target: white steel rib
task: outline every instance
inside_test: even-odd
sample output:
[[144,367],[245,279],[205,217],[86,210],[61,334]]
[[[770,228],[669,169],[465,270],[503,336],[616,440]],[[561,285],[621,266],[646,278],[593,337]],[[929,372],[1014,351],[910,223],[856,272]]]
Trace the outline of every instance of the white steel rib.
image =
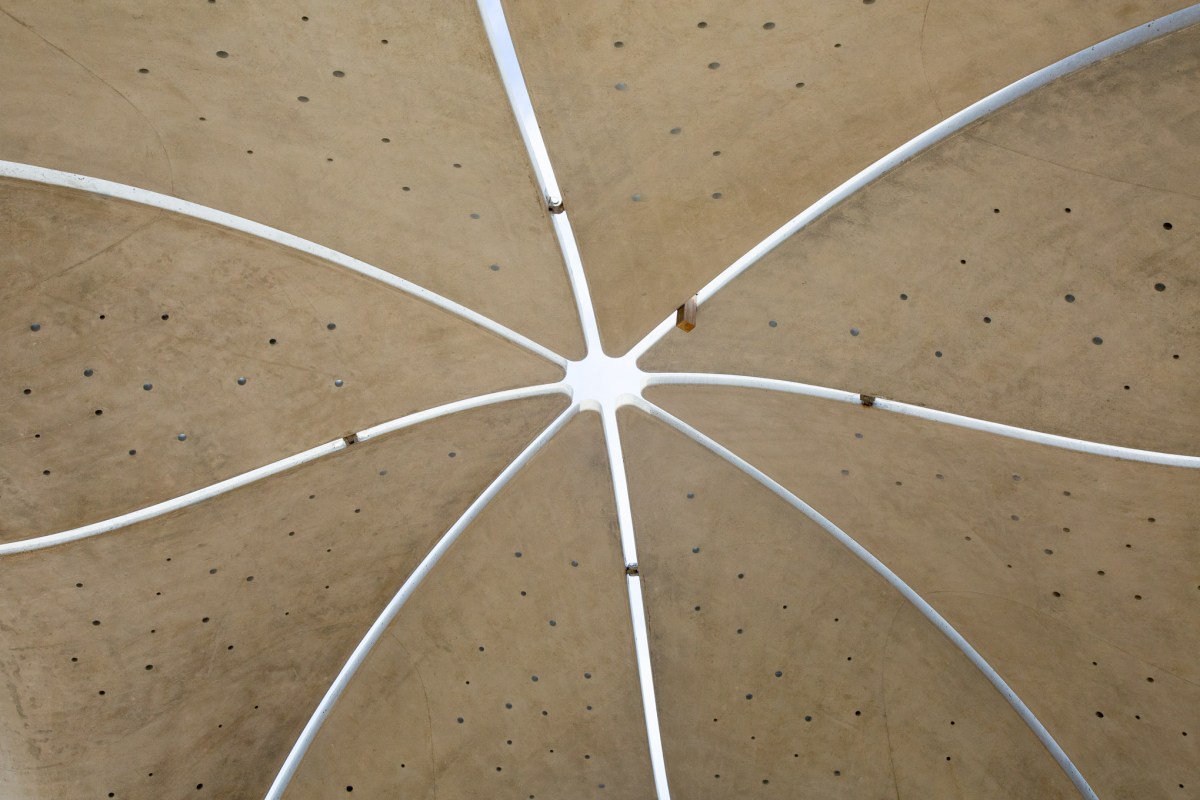
[[[43,549],[111,532],[194,505],[350,447],[346,439],[340,438],[185,494],[135,511],[65,531],[0,544],[0,557],[13,554]],[[444,416],[499,403],[557,393],[570,394],[565,384],[557,383],[512,389],[473,397],[429,408],[360,431],[353,437],[360,442]]]
[[658,800],[671,800],[662,744],[649,648],[649,636],[638,563],[628,486],[615,406],[607,403],[600,410],[619,524],[622,549],[627,572],[626,578],[642,702],[652,771]]
[[303,758],[331,711],[351,680],[412,594],[460,535],[479,515],[491,501],[513,478],[579,411],[578,405],[572,404],[544,430],[506,467],[441,538],[402,585],[370,627],[334,680],[301,732],[266,794],[264,800],[280,800]]
[[[835,206],[908,160],[936,145],[987,115],[1053,81],[1120,53],[1200,22],[1200,2],[1139,26],[1093,45],[1033,73],[968,106],[890,152],[837,187],[765,238],[699,290],[696,300],[702,304],[790,237],[810,224]],[[628,352],[637,360],[674,327],[676,317],[673,313],[649,333]]]
[[817,524],[893,587],[956,646],[987,679],[1009,704],[1046,748],[1083,797],[1089,800],[1099,799],[1079,770],[1037,717],[996,671],[961,634],[922,597],[890,569],[853,538],[782,485],[719,443],[654,404],[639,398],[631,404],[673,428],[747,474]]
[[[1200,470],[1200,456],[1183,455],[1138,449],[1067,437],[975,418],[883,398],[873,398],[872,408],[1020,440],[1089,454],[1140,462]],[[647,385],[705,385],[755,389],[808,396],[859,405],[863,395],[847,391],[776,379],[714,373],[644,373]]]
[[561,208],[561,196],[499,0],[477,0],[500,72],[542,190],[554,212],[551,219],[571,285],[586,346],[585,359],[568,364],[565,382],[570,385],[574,402],[600,413],[618,517],[641,694],[651,765],[658,800],[669,800],[670,796],[661,741],[649,649],[648,633],[640,580],[637,574],[637,552],[624,463],[616,417],[616,407],[625,400],[612,387],[623,387],[624,379],[637,372],[621,369],[627,363],[604,356],[592,300],[576,239],[566,210]]
[[[500,0],[478,0],[478,5],[497,65],[538,182],[549,207],[561,209],[562,197],[522,73]],[[566,212],[561,211],[550,216],[559,243],[575,300],[588,354],[601,353],[599,331],[576,240]]]
[[120,183],[28,164],[0,160],[0,177],[4,177],[89,192],[168,211],[248,234],[319,258],[378,281],[487,330],[507,341],[565,368],[566,359],[548,348],[471,309],[419,285],[343,253],[278,229],[232,214],[175,197]]

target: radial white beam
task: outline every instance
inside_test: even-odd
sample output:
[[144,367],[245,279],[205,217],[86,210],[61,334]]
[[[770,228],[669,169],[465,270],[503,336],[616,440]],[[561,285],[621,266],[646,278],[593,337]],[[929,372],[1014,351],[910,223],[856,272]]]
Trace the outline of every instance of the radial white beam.
[[[111,532],[197,504],[347,448],[351,437],[337,439],[177,497],[115,517],[65,531],[0,544],[0,557],[47,548]],[[557,393],[570,394],[565,384],[557,383],[507,390],[464,399],[423,410],[360,431],[352,438],[360,442],[444,416],[499,403]]]
[[[1140,462],[1200,470],[1200,457],[1137,449],[1062,436],[979,419],[883,398],[874,398],[872,408],[1020,440],[1083,453]],[[783,380],[738,375],[707,373],[644,373],[647,385],[705,385],[755,389],[815,397],[860,405],[862,394]]]
[[478,5],[486,32],[503,82],[534,169],[536,178],[549,207],[562,205],[562,197],[533,108],[500,0],[478,0]]
[[560,246],[584,336],[587,353],[594,354],[602,352],[595,314],[577,243],[566,212],[562,207],[562,197],[518,60],[500,0],[478,0],[478,5],[497,65],[538,182],[549,207],[556,212],[551,215],[552,225]]
[[568,213],[563,212],[552,216],[552,222],[560,247],[576,303],[578,315],[584,336],[587,355],[603,353],[595,311],[578,247],[570,222]]
[[[702,304],[790,237],[813,222],[834,207],[903,163],[936,145],[987,115],[1053,81],[1092,65],[1102,60],[1200,22],[1200,2],[1139,26],[1084,49],[1012,83],[965,108],[910,140],[870,165],[837,187],[765,238],[699,290],[696,300]],[[673,313],[649,333],[628,352],[637,360],[674,327],[676,317]]]
[[566,359],[548,348],[509,328],[471,309],[419,285],[338,251],[275,228],[219,210],[171,196],[115,182],[23,163],[0,161],[0,176],[93,193],[168,211],[254,236],[324,260],[378,281],[487,330],[507,341],[565,368]]
[[472,523],[494,498],[520,471],[579,411],[578,405],[573,404],[563,412],[508,465],[440,539],[407,579],[367,631],[323,697],[302,731],[263,800],[281,800],[300,763],[331,711],[351,680],[412,594],[466,528]]
[[658,800],[671,800],[665,765],[650,658],[649,637],[640,576],[627,575],[626,579],[631,615],[638,672],[649,745],[651,765]]
[[1042,723],[996,671],[961,634],[924,599],[894,572],[854,539],[828,519],[779,483],[716,441],[655,405],[640,398],[632,403],[653,417],[665,423],[747,474],[817,524],[892,586],[959,649],[996,689],[1043,744],[1084,798],[1098,800],[1097,796],[1081,773]]
[[[601,406],[600,410],[620,531],[621,544],[626,568],[631,620],[651,766],[658,800],[669,800],[670,796],[657,709],[649,647],[649,637],[638,565],[629,491],[616,413],[617,404],[610,402]],[[623,398],[622,402],[632,402],[632,395]]]
[[615,405],[607,404],[599,408],[600,412],[618,520],[621,546],[624,562],[627,567],[637,567],[638,561],[625,464],[616,415]]
[[575,402],[600,413],[618,517],[622,555],[626,567],[631,619],[651,764],[658,800],[670,800],[665,770],[649,652],[648,632],[637,568],[637,554],[624,461],[615,413],[623,390],[639,391],[636,366],[629,360],[609,359],[604,355],[593,304],[577,242],[567,212],[561,207],[562,199],[499,0],[478,0],[478,4],[501,76],[541,188],[552,211],[551,218],[571,287],[585,341],[586,358],[568,365],[565,383],[569,385]]

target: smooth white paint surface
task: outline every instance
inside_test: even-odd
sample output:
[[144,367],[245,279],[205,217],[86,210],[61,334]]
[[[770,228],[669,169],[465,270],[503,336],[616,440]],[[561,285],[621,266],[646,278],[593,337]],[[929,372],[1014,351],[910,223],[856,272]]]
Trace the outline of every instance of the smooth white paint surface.
[[[1034,443],[1095,455],[1133,461],[1194,469],[1200,469],[1200,457],[1136,449],[1062,436],[969,417],[883,398],[876,398],[873,403],[873,409],[896,413]],[[860,405],[861,395],[852,392],[775,379],[712,373],[642,373],[647,385],[706,385],[756,389],[816,397]]]
[[533,108],[500,0],[478,0],[478,5],[487,35],[520,130],[530,156],[538,183],[549,206],[561,205],[562,197]]
[[[941,142],[987,115],[1053,81],[1137,46],[1200,22],[1200,4],[1196,4],[1107,39],[1016,81],[954,114],[881,158],[830,192],[775,231],[715,277],[698,292],[698,302],[701,306],[715,294],[794,234],[849,197],[913,157]],[[674,312],[629,351],[637,360],[652,346],[663,338],[674,327]]]
[[485,329],[510,342],[561,366],[565,366],[566,359],[547,348],[493,320],[456,302],[423,287],[340,252],[275,228],[238,216],[167,195],[119,183],[32,165],[0,160],[0,176],[83,191],[173,212],[251,235],[322,259],[378,281]]
[[365,429],[357,433],[357,440],[361,442],[434,419],[444,416],[494,404],[558,393],[570,395],[569,387],[565,384],[561,383],[538,385],[501,391],[468,398],[417,412]]
[[636,656],[645,720],[648,736],[652,770],[658,800],[671,800],[665,767],[650,658],[649,637],[640,576],[626,576]]
[[[350,447],[344,439],[338,439],[197,490],[129,513],[66,531],[0,544],[0,557],[16,553],[42,549],[110,532],[199,503]],[[569,389],[560,383],[503,391],[474,397],[423,410],[358,432],[355,437],[360,442],[444,416],[489,405],[554,393],[569,394]]]
[[581,404],[584,410],[597,411],[616,408],[639,396],[649,376],[638,368],[633,360],[628,358],[612,359],[597,351],[593,351],[584,360],[568,362],[565,383],[570,387],[573,399]]
[[595,311],[578,247],[569,218],[569,214],[565,211],[552,217],[552,224],[562,252],[566,269],[576,302],[578,315],[583,332],[588,356],[603,354]]
[[66,531],[0,544],[0,556],[39,550],[121,529],[196,504],[344,449],[348,446],[344,440],[338,439],[194,491],[129,513]]
[[420,584],[460,535],[479,515],[490,502],[515,476],[580,410],[573,404],[558,417],[504,469],[443,536],[420,563],[370,627],[325,694],[289,753],[266,795],[264,800],[279,800],[283,795],[302,759],[340,696],[388,627]]
[[1097,796],[1080,772],[1042,723],[987,661],[919,594],[860,544],[825,517],[769,476],[709,437],[648,401],[640,400],[635,405],[651,416],[667,424],[744,472],[817,524],[892,586],[951,641],[980,671],[1005,699],[1048,750],[1084,798],[1098,800]]

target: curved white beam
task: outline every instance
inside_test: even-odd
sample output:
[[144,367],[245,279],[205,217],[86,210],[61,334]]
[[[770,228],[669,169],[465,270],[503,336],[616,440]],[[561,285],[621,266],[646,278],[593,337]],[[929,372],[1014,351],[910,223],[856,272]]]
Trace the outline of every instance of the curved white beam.
[[93,193],[176,213],[251,235],[322,259],[378,281],[485,329],[511,343],[565,368],[566,359],[542,345],[479,313],[430,290],[338,251],[272,227],[222,211],[171,196],[115,182],[28,164],[0,160],[0,176]]
[[580,411],[578,405],[573,404],[561,414],[505,468],[442,537],[420,563],[370,627],[330,686],[302,731],[265,796],[265,800],[280,800],[287,788],[304,756],[344,690],[409,598],[458,537],[479,515],[490,502],[555,434]]
[[486,32],[521,133],[531,160],[538,183],[549,207],[562,206],[562,197],[533,108],[500,0],[478,0],[478,5]]
[[1042,723],[996,671],[961,634],[922,597],[889,568],[840,528],[769,476],[709,437],[653,404],[639,398],[632,404],[678,431],[744,472],[817,524],[892,586],[959,649],[998,691],[1047,749],[1083,797],[1089,800],[1098,800],[1097,796],[1081,773]]
[[[1167,466],[1200,469],[1200,457],[1137,449],[1062,436],[979,419],[883,398],[874,398],[871,404],[873,408],[1020,440],[1089,454]],[[707,385],[766,390],[821,398],[858,405],[862,404],[862,394],[783,380],[747,376],[709,373],[644,373],[647,385]]]
[[518,60],[500,0],[478,0],[478,5],[497,65],[538,182],[551,212],[551,222],[558,240],[571,286],[588,354],[597,354],[602,351],[595,314],[577,243],[566,212],[562,207],[562,197]]
[[605,403],[600,406],[600,411],[618,519],[621,544],[626,570],[627,587],[638,672],[650,759],[657,800],[671,800],[665,764],[650,657],[648,626],[644,606],[627,478],[616,413],[616,403]]
[[[963,109],[905,143],[853,176],[775,231],[720,273],[697,293],[698,304],[702,304],[791,236],[813,222],[832,208],[903,163],[936,145],[987,115],[1053,81],[1132,48],[1200,22],[1200,4],[1196,4],[1107,39],[1033,73],[995,92]],[[628,352],[637,360],[675,326],[675,315],[674,312],[648,334]]]
[[0,544],[0,557],[47,548],[114,531],[194,505],[347,448],[352,441],[363,441],[444,416],[493,404],[556,393],[569,394],[569,390],[564,384],[558,383],[512,389],[464,399],[417,412],[363,430],[351,437],[335,440],[177,497],[115,517],[61,532]]
[[650,656],[648,625],[644,608],[643,595],[640,576],[628,574],[626,578],[630,608],[639,681],[649,744],[651,765],[657,800],[671,800],[665,765]]

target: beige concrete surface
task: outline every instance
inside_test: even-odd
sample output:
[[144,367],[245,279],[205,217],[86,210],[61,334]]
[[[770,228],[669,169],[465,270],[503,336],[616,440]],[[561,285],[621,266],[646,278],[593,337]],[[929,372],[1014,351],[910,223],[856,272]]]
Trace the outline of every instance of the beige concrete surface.
[[[1200,786],[1195,730],[1200,726],[1200,669],[1194,656],[1200,649],[1200,474],[1198,470],[1158,466],[1066,451],[826,400],[737,389],[665,387],[650,390],[647,396],[775,478],[861,543],[932,604],[998,669],[1064,748],[1101,797],[1182,797],[1176,785]],[[740,508],[748,502],[728,500],[723,506]]]
[[948,115],[1019,78],[1101,40],[1187,5],[1179,0],[1090,3],[1085,13],[1069,0],[1009,3],[914,0],[782,4],[757,0],[724,6],[692,1],[655,4],[617,2],[559,3],[543,0],[511,0],[505,4],[522,65],[589,274],[607,352],[620,355],[709,280],[779,226],[864,167]]
[[831,386],[1039,430],[1102,442],[1179,453],[1200,454],[1200,428],[1194,422],[1200,400],[1200,278],[1195,259],[1200,223],[1200,163],[1193,143],[1200,138],[1200,117],[1192,100],[1200,90],[1200,28],[1194,27],[1104,62],[1027,97],[872,185],[790,239],[700,307],[698,328],[689,335],[674,332],[642,361],[648,369],[747,373]]
[[[1107,60],[1020,100],[857,193],[700,306],[694,332],[673,331],[642,360],[647,370],[732,372],[810,382],[1113,444],[1200,455],[1200,157],[1200,25]],[[283,0],[0,0],[0,159],[66,170],[175,195],[333,247],[451,298],[573,359],[585,350],[562,259],[474,1],[297,5]],[[507,403],[420,424],[147,522],[65,545],[0,558],[0,799],[261,798],[346,658],[431,546],[568,401],[559,395]],[[196,220],[90,194],[0,179],[0,543],[74,527],[159,502],[411,411],[499,389],[560,380],[559,368],[447,313],[327,262]],[[620,354],[759,240],[860,169],[979,97],[1095,42],[1184,6],[1186,1],[845,0],[801,4],[507,0],[504,7],[576,233],[608,353]],[[758,391],[683,386],[651,388],[646,396],[733,449],[829,516],[927,598],[998,669],[1104,799],[1184,800],[1200,792],[1200,472],[1072,453],[856,406]],[[674,798],[1071,798],[1079,795],[1046,749],[978,669],[890,586],[803,515],[728,463],[641,411],[620,411],[667,771]],[[331,797],[644,800],[655,796],[613,493],[600,422],[590,411],[575,418],[490,503],[415,592],[333,709],[287,792],[289,800]],[[579,379],[591,398],[612,389],[591,373]]]
[[587,413],[576,418],[540,452],[465,532],[415,593],[356,676],[303,761],[287,798],[343,797],[351,786],[355,797],[538,798],[645,798],[653,794],[614,505],[598,415]]
[[1050,755],[996,691],[953,645],[885,582],[809,520],[733,466],[638,411],[621,412],[645,587],[666,762],[674,796],[693,798],[754,797],[1074,797],[1078,795]]
[[431,546],[488,484],[565,404],[552,396],[481,409],[359,444],[328,458],[156,520],[91,539],[1,560],[0,597],[0,795],[31,800],[77,798],[261,798],[321,696],[370,624]]
[[78,192],[11,181],[0,182],[0,273],[0,326],[7,338],[0,360],[6,399],[0,419],[0,540],[14,540],[94,522],[168,499],[389,419],[475,394],[559,379],[561,369],[449,314],[347,270],[263,241],[171,214]]
[[474,2],[465,0],[344,7],[331,3],[305,7],[289,2],[150,2],[139,0],[81,3],[5,0],[0,18],[0,93],[6,104],[0,119],[0,159],[33,163],[160,191],[262,222],[350,254],[465,304],[566,355],[582,355],[582,341],[558,249]]

